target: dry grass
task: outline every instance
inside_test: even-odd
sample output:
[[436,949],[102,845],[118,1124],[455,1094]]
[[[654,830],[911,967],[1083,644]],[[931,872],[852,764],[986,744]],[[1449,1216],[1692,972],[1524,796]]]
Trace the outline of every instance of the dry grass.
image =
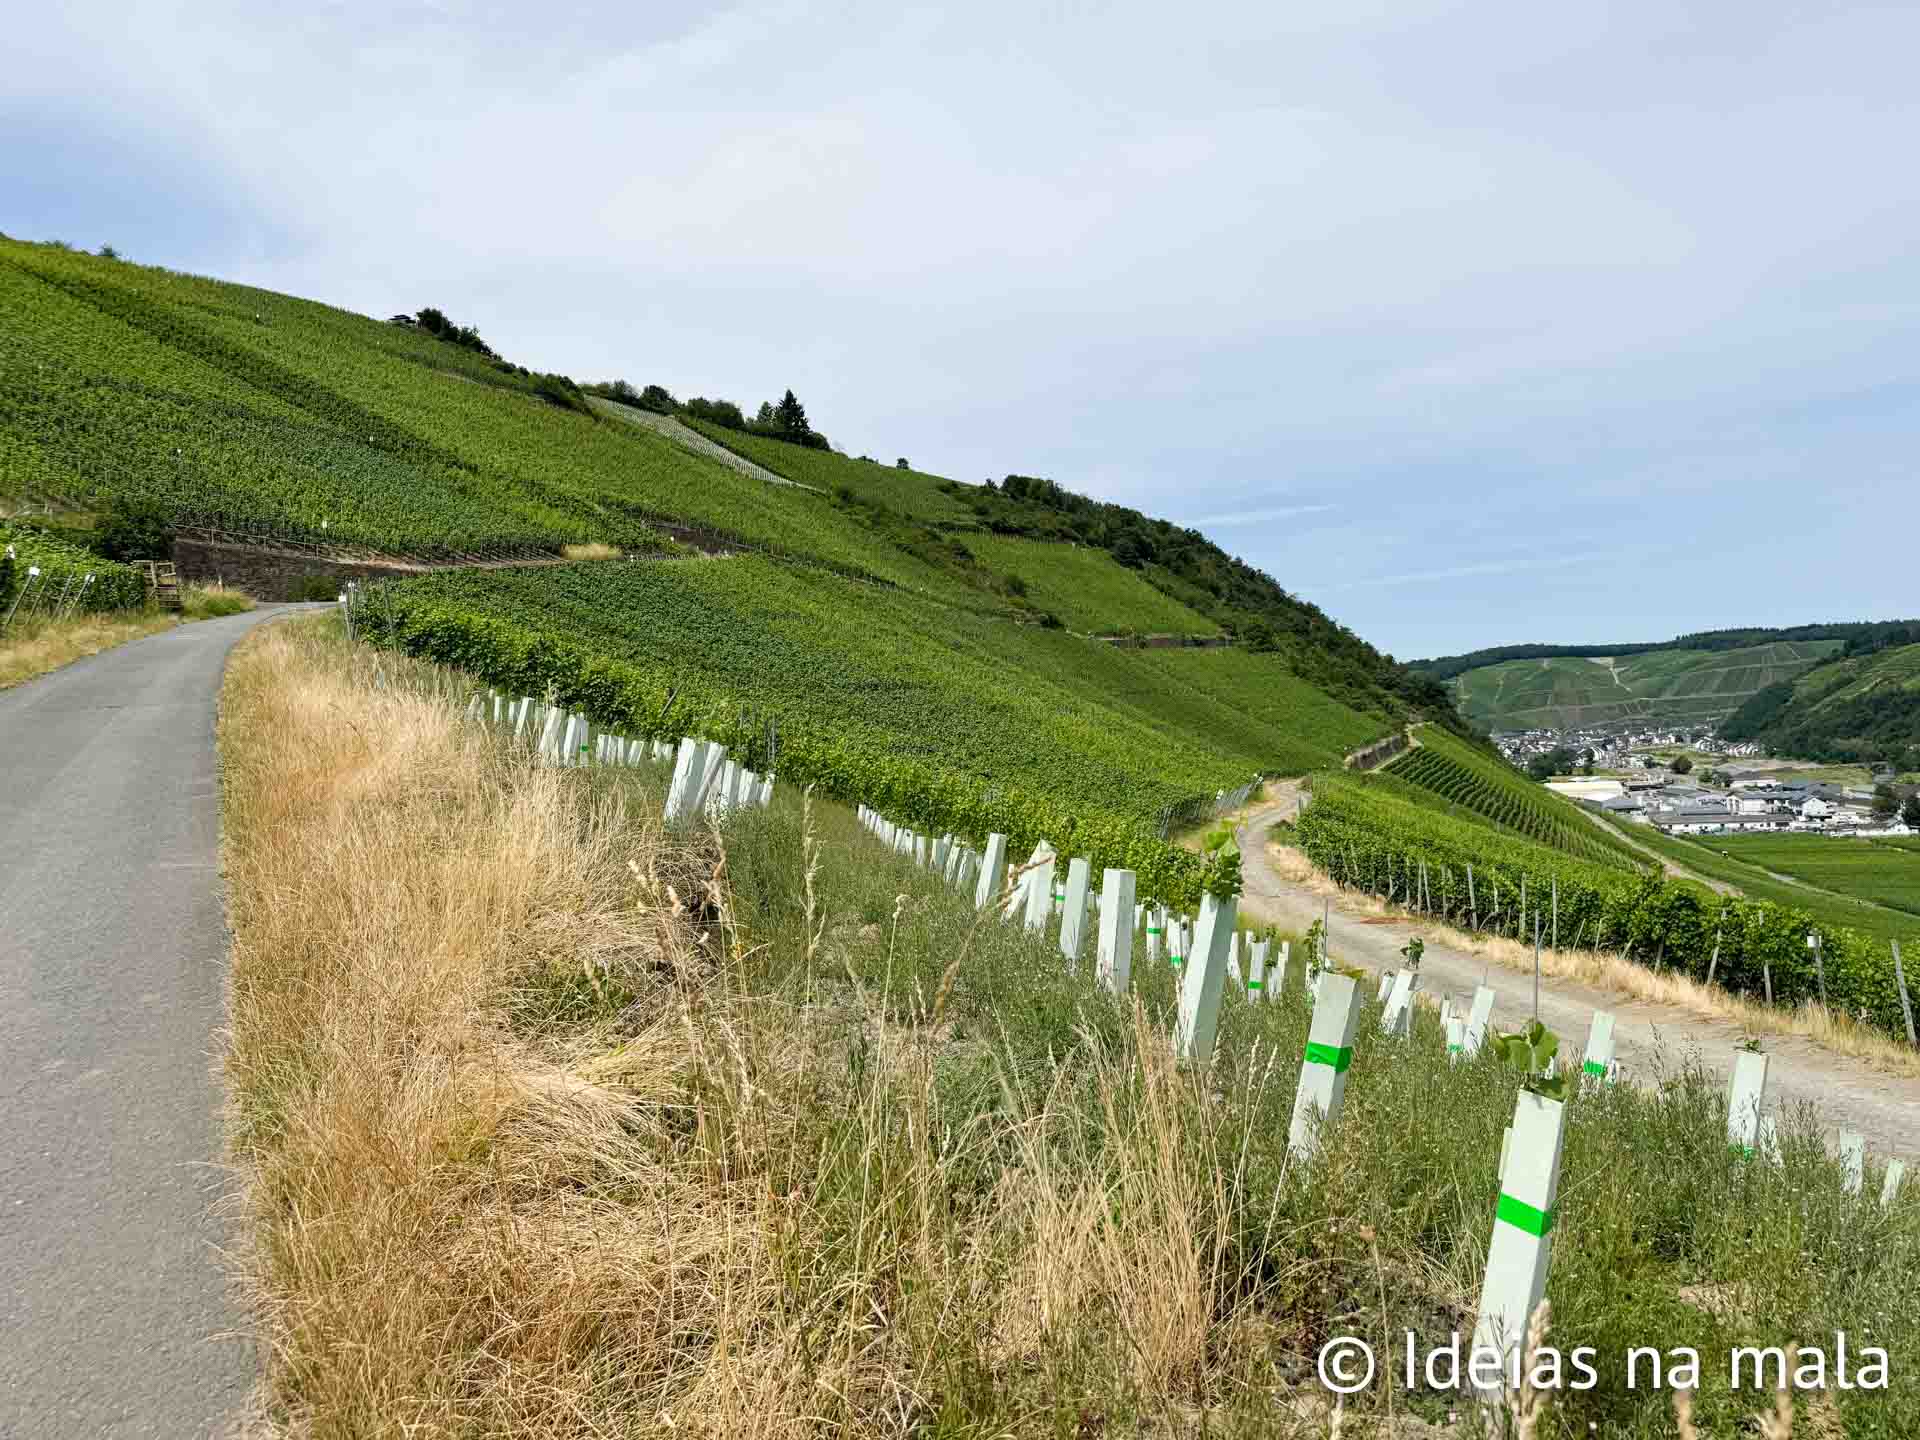
[[15,685],[85,657],[133,640],[169,629],[180,622],[174,615],[157,612],[133,611],[84,614],[67,619],[43,619],[17,620],[0,639],[0,689]]
[[243,592],[227,586],[186,586],[180,615],[154,610],[115,611],[78,614],[61,620],[44,617],[17,618],[0,639],[0,688],[10,687],[129,641],[160,633],[186,621],[253,609],[254,601]]
[[[1243,1311],[1223,1254],[1222,1182],[1246,1137],[1209,1131],[1204,1091],[1173,1064],[1163,1035],[1091,1078],[1106,1094],[1103,1134],[1075,1145],[1046,1109],[1008,1100],[1008,1115],[957,1135],[934,1118],[939,995],[913,1024],[891,1027],[848,971],[834,1002],[798,1007],[749,995],[715,836],[691,855],[574,775],[532,767],[394,676],[372,689],[368,655],[349,656],[329,627],[297,623],[260,630],[233,657],[220,718],[233,949],[228,1062],[231,1144],[258,1247],[246,1272],[270,1360],[258,1408],[262,1433],[281,1435],[593,1435],[663,1431],[732,1436],[905,1432],[930,1420],[934,1395],[1043,1380],[1060,1355],[1096,1335],[1149,1409],[1220,1384]],[[514,997],[570,975],[617,999],[581,1024],[530,1034],[512,1021]],[[1017,1153],[975,1226],[956,1226],[952,1200],[987,1153]],[[831,1045],[849,1026],[877,1026],[871,1061],[856,1079]]]
[[255,599],[239,588],[217,581],[211,584],[195,583],[183,587],[181,615],[186,620],[204,619],[246,612],[255,608]]
[[[1765,1004],[1669,971],[1657,971],[1612,952],[1542,948],[1539,966],[1543,975],[1566,979],[1621,998],[1667,1006],[1702,1018],[1737,1026],[1750,1033],[1797,1036],[1900,1077],[1920,1078],[1920,1055],[1893,1037],[1811,1000],[1793,1009]],[[1336,901],[1345,914],[1397,919],[1419,926],[1423,937],[1452,951],[1528,976],[1534,972],[1534,950],[1520,941],[1462,930],[1428,916],[1412,913],[1372,895],[1340,886],[1295,848],[1271,842],[1267,855],[1277,874],[1289,882]]]
[[[1040,936],[982,920],[926,871],[863,844],[853,817],[788,805],[731,820],[726,834],[664,834],[643,774],[543,769],[462,716],[464,697],[411,662],[346,648],[331,620],[263,627],[234,653],[220,716],[233,955],[227,1059],[230,1146],[253,1247],[240,1260],[267,1362],[250,1424],[259,1436],[1055,1436],[1420,1434],[1451,1402],[1386,1386],[1331,1409],[1312,1379],[1312,1349],[1326,1333],[1446,1332],[1468,1320],[1491,1225],[1487,1192],[1514,1088],[1497,1066],[1450,1066],[1429,1016],[1410,1042],[1361,1027],[1342,1122],[1304,1173],[1286,1153],[1293,1084],[1310,1017],[1305,1004],[1229,1005],[1210,1070],[1172,1061],[1173,976],[1144,966],[1126,998],[1101,995]],[[1697,1344],[1711,1314],[1675,1305],[1651,1334],[1640,1297],[1688,1282],[1742,1288],[1758,1310],[1836,1329],[1882,1324],[1900,1345],[1913,1239],[1897,1215],[1865,1240],[1813,1136],[1789,1135],[1789,1171],[1734,1174],[1717,1090],[1698,1075],[1658,1099],[1618,1086],[1575,1114],[1562,1193],[1574,1214],[1556,1240],[1556,1302],[1582,1331]],[[1655,1256],[1634,1197],[1664,1191],[1676,1153],[1704,1156],[1696,1187],[1657,1234],[1691,1236],[1684,1255]],[[1543,1434],[1607,1413],[1559,1395]],[[1447,1114],[1447,1130],[1403,1123],[1422,1105]],[[1855,1241],[1874,1247],[1872,1268],[1852,1266]]]
[[565,559],[572,561],[587,561],[619,559],[624,552],[618,547],[602,542],[591,542],[583,544],[570,544],[562,547],[562,554]]

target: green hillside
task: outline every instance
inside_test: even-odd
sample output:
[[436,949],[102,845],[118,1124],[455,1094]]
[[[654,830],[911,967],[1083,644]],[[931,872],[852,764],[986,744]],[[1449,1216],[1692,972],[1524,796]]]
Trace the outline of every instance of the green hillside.
[[538,552],[594,540],[637,549],[658,547],[663,522],[694,526],[780,553],[800,554],[912,589],[959,595],[966,589],[817,495],[755,480],[643,430],[604,421],[541,397],[534,380],[416,331],[280,295],[42,247],[0,242],[0,496],[51,494],[90,505],[131,498],[160,504],[177,523],[428,556],[457,552]]
[[982,533],[966,535],[960,542],[992,570],[1017,580],[1023,594],[1040,608],[1058,616],[1069,628],[1086,633],[1218,635],[1221,626],[1155,587],[1136,572],[1120,566],[1103,550],[1061,542],[1046,542]]
[[1388,776],[1425,793],[1449,814],[1477,816],[1489,824],[1570,855],[1599,863],[1637,866],[1638,858],[1610,832],[1597,827],[1571,803],[1529,779],[1499,756],[1434,727],[1425,725],[1416,734],[1416,745],[1382,768]]
[[1212,673],[1160,652],[1125,649],[955,606],[904,606],[884,590],[795,565],[754,558],[449,571],[392,587],[369,613],[368,630],[519,694],[541,694],[553,683],[564,701],[630,733],[718,737],[782,776],[932,827],[1010,833],[1019,847],[1047,838],[1106,864],[1127,864],[1167,893],[1184,895],[1177,866],[1191,858],[1160,843],[1168,820],[1261,773],[1295,773],[1330,764],[1388,727],[1320,695],[1272,657],[1216,652]]
[[695,416],[682,416],[684,422],[712,440],[786,478],[829,493],[844,489],[863,502],[882,504],[915,521],[924,523],[957,522],[971,524],[971,510],[949,493],[957,482],[911,470],[735,430]]
[[1828,762],[1888,762],[1903,771],[1920,770],[1920,642],[1905,643],[1903,632],[1886,637],[1904,643],[1882,644],[1863,653],[1843,654],[1750,698],[1721,728],[1727,739],[1758,740],[1774,752]]
[[1727,650],[1683,649],[1653,650],[1626,655],[1554,656],[1509,660],[1460,672],[1452,681],[1458,707],[1469,722],[1495,732],[1533,728],[1572,729],[1639,722],[1700,723],[1718,720],[1770,685],[1789,680],[1836,652],[1843,642],[1834,639],[1776,641]]

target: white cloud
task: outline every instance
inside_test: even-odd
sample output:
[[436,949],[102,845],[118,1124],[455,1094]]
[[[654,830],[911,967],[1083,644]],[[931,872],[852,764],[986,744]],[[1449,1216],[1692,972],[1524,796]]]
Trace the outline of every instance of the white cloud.
[[[1712,568],[1744,511],[1781,512],[1916,450],[1920,406],[1861,401],[1920,372],[1912,315],[1888,299],[1920,293],[1920,196],[1891,178],[1920,106],[1909,74],[1920,14],[1895,7],[1814,14],[1783,4],[1551,9],[1517,3],[1205,4],[1171,23],[1162,5],[901,7],[866,1],[525,8],[495,0],[289,8],[189,0],[132,7],[80,0],[11,18],[12,86],[0,109],[172,156],[256,223],[237,227],[211,211],[196,244],[176,245],[192,214],[143,230],[130,197],[29,173],[41,146],[7,147],[4,193],[61,194],[0,224],[324,298],[373,313],[437,303],[528,364],[756,401],[791,384],[836,441],[964,478],[1035,472],[1160,513],[1196,512],[1247,558],[1305,594],[1339,591],[1338,617],[1397,650],[1419,629],[1393,591],[1422,575],[1466,581],[1423,608],[1418,627],[1453,627],[1458,649],[1501,638],[1517,614],[1502,574],[1538,578],[1519,612],[1541,634],[1628,599],[1488,559],[1485,512],[1510,550],[1552,544],[1567,506],[1616,507],[1622,528],[1653,521],[1676,486],[1704,518],[1692,559],[1659,582],[1677,632],[1708,606],[1875,613],[1899,607],[1888,566],[1798,576]],[[1247,503],[1250,479],[1421,533],[1417,556],[1283,522],[1317,510]],[[1819,524],[1872,537],[1920,526],[1914,486],[1825,501]]]
[[1249,508],[1217,512],[1188,520],[1183,523],[1195,528],[1227,527],[1258,524],[1333,511],[1337,506],[1324,503],[1313,503]]

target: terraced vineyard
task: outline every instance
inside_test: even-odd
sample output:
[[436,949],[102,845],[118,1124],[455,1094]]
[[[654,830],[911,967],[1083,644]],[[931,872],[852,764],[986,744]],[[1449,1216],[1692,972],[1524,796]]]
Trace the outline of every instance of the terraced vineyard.
[[1722,718],[1764,687],[1793,678],[1841,648],[1838,640],[1777,641],[1731,650],[1665,649],[1618,657],[1559,656],[1511,660],[1466,671],[1454,679],[1457,703],[1468,720],[1494,731],[1537,727],[1568,729],[1650,720],[1703,723]]
[[[1890,642],[1871,652],[1837,658],[1755,696],[1729,717],[1721,732],[1729,739],[1756,740],[1772,752],[1830,762],[1889,761],[1898,772],[1920,768],[1920,644],[1889,637]],[[1894,628],[1905,633],[1920,633],[1920,622]]]
[[1423,726],[1417,733],[1418,744],[1383,768],[1394,779],[1422,791],[1451,811],[1464,811],[1565,854],[1603,864],[1635,866],[1638,862],[1627,846],[1592,823],[1571,804],[1523,776],[1505,762],[1434,726]]
[[755,557],[447,573],[393,586],[370,611],[369,627],[421,655],[456,665],[517,694],[540,694],[553,682],[562,700],[637,735],[698,734],[725,742],[765,769],[769,720],[778,726],[774,771],[924,828],[1007,832],[1023,847],[1044,837],[1104,864],[1125,864],[1169,899],[1191,896],[1191,856],[1162,842],[1159,821],[1164,809],[1242,785],[1257,772],[1294,773],[1329,762],[1388,726],[1317,694],[1273,659],[1249,666],[1229,697],[1192,684],[1160,653],[1126,650],[952,606],[903,606],[887,591]]

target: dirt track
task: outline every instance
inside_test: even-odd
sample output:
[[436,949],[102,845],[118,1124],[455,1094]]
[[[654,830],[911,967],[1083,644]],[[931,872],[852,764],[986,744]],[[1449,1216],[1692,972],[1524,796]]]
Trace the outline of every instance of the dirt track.
[[[1534,979],[1487,956],[1448,948],[1431,938],[1432,929],[1407,918],[1373,916],[1343,895],[1333,899],[1281,876],[1268,849],[1267,830],[1278,820],[1292,817],[1300,797],[1296,786],[1282,782],[1269,803],[1236,824],[1245,886],[1241,908],[1249,917],[1303,932],[1329,908],[1330,953],[1336,960],[1378,972],[1402,967],[1401,947],[1416,934],[1427,940],[1421,966],[1423,993],[1449,994],[1464,1005],[1480,983],[1491,984],[1498,993],[1494,1013],[1497,1027],[1511,1030],[1532,1017]],[[1911,1167],[1920,1150],[1920,1080],[1892,1076],[1800,1037],[1773,1035],[1763,1041],[1769,1057],[1768,1103],[1814,1105],[1830,1135],[1844,1129],[1863,1133],[1873,1156],[1907,1158]],[[1616,1054],[1629,1079],[1645,1084],[1692,1053],[1722,1076],[1745,1035],[1738,1026],[1689,1011],[1610,994],[1564,978],[1544,976],[1539,983],[1539,1017],[1578,1055],[1597,1009],[1616,1015]]]

